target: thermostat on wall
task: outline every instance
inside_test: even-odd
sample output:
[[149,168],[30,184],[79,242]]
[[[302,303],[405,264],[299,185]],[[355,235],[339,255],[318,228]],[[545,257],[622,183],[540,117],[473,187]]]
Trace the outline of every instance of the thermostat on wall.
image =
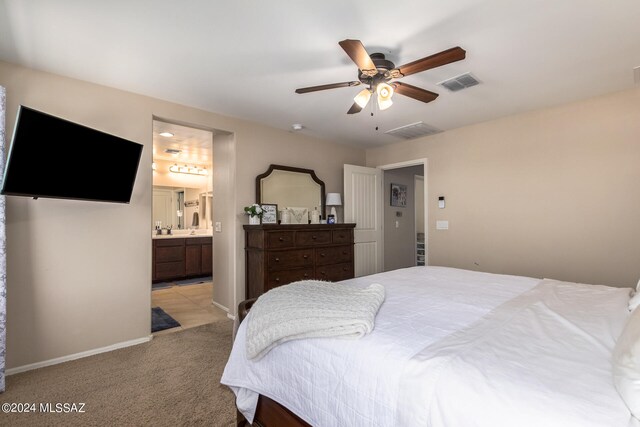
[[438,199],[438,207],[442,209],[445,208],[445,197],[443,196],[439,196]]

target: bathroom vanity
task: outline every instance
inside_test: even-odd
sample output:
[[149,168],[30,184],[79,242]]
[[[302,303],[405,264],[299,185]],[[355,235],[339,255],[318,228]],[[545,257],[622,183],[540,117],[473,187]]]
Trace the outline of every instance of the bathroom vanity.
[[212,274],[212,235],[205,236],[201,234],[191,235],[178,234],[172,235],[153,236],[153,268],[152,279],[153,283],[161,282],[171,280],[178,280],[203,276],[208,276]]

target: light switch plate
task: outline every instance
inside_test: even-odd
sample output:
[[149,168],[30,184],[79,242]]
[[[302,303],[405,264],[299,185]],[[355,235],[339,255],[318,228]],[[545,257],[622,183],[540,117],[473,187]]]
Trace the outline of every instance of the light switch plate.
[[449,228],[449,224],[448,220],[440,220],[436,221],[436,229],[439,230],[448,230]]
[[215,222],[215,232],[220,232],[222,231],[222,227],[221,222]]

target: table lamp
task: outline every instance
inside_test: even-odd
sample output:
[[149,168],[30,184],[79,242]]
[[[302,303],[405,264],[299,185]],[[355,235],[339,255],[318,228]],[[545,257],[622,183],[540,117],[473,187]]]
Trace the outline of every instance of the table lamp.
[[334,215],[337,224],[339,222],[338,219],[335,206],[341,206],[342,204],[341,197],[340,193],[327,193],[326,198],[326,205],[331,207],[330,215]]

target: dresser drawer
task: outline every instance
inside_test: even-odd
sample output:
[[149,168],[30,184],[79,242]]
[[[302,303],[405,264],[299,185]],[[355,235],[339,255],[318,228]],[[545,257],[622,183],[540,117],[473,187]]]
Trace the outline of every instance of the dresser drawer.
[[268,232],[267,235],[268,247],[276,249],[281,248],[285,248],[294,247],[294,231],[281,231],[279,232]]
[[331,231],[298,231],[296,234],[296,246],[309,246],[327,244],[331,243]]
[[165,246],[156,247],[155,252],[155,262],[160,263],[178,261],[183,261],[184,259],[185,249],[183,245],[179,246],[171,246],[163,247]]
[[353,243],[353,235],[352,230],[348,230],[344,229],[346,230],[336,230],[332,231],[332,238],[333,236],[332,242],[335,244],[339,244],[346,243],[344,244]]
[[277,251],[272,251],[268,253],[268,266],[269,270],[280,270],[292,268],[309,267],[313,267],[313,258],[314,254],[313,249],[299,249],[301,250]]
[[348,279],[353,278],[353,263],[351,262],[344,263],[331,265],[320,266],[316,267],[316,272],[315,277],[319,280],[325,280],[334,282]]
[[291,270],[268,272],[267,288],[265,291],[276,287],[288,284],[295,281],[312,279],[314,271],[312,267],[310,268],[299,269]]
[[325,265],[342,263],[347,262],[351,262],[353,258],[353,246],[345,246],[336,247],[320,248],[315,249],[315,259],[316,265]]

